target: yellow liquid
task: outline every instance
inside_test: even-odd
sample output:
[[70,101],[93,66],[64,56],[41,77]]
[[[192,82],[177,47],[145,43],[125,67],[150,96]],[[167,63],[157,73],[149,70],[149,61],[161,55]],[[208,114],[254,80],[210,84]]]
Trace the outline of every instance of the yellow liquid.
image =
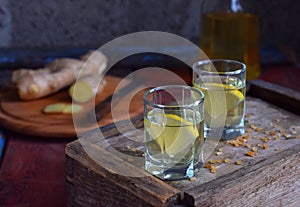
[[[159,164],[163,170],[173,166],[173,165],[182,163],[183,165],[196,164],[202,161],[202,145],[204,141],[204,124],[199,112],[186,110],[182,112],[185,116],[184,118],[176,114],[156,112],[155,109],[148,113],[144,120],[147,151],[148,155],[153,162],[159,163]],[[147,170],[151,172],[151,168]]]
[[201,78],[203,80],[199,79],[194,83],[194,87],[198,88],[203,92],[205,96],[204,103],[204,111],[205,123],[207,127],[212,128],[220,128],[218,127],[233,128],[239,125],[244,117],[245,91],[245,83],[241,80],[237,78],[233,77],[228,77],[221,82],[223,83],[215,83],[205,81],[207,80],[213,80],[210,76]]
[[259,22],[257,16],[246,13],[239,12],[237,13],[209,13],[202,16],[200,39],[200,47],[210,59],[231,59],[241,61],[245,63],[247,67],[247,81],[256,78],[260,75],[259,56]]

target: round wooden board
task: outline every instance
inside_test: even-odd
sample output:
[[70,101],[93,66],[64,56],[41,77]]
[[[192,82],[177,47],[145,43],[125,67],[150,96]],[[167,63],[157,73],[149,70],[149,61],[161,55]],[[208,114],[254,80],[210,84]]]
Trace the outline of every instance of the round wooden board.
[[[143,103],[142,94],[137,94],[131,101],[129,109],[124,108],[121,103],[125,100],[119,100],[119,104],[112,109],[117,112],[117,117],[112,118],[110,113],[100,119],[98,123],[94,123],[81,127],[74,127],[73,116],[68,114],[44,114],[42,111],[44,107],[52,103],[56,103],[60,102],[65,103],[71,103],[72,101],[69,96],[67,89],[47,97],[40,99],[29,101],[21,101],[18,97],[16,89],[14,88],[1,92],[0,101],[0,125],[14,131],[21,133],[39,137],[58,138],[69,138],[76,137],[77,133],[81,133],[88,130],[111,123],[114,121],[119,121],[128,118],[128,112],[130,116],[135,116],[143,112]],[[100,103],[112,94],[114,93],[115,89],[120,82],[121,78],[110,76],[106,76],[107,83],[102,92],[95,98],[95,104]],[[94,104],[85,104],[85,112],[89,110],[93,110]],[[126,96],[122,98],[126,100]]]

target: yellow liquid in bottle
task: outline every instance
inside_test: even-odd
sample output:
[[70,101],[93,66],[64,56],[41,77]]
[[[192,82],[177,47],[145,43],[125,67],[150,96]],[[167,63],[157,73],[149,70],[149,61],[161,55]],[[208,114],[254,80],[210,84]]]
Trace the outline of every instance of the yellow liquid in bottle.
[[247,67],[247,81],[256,78],[260,75],[259,56],[259,24],[257,16],[247,13],[240,12],[236,13],[229,13],[222,12],[218,13],[209,13],[202,16],[202,20],[200,38],[200,47],[210,59],[232,59],[244,62]]

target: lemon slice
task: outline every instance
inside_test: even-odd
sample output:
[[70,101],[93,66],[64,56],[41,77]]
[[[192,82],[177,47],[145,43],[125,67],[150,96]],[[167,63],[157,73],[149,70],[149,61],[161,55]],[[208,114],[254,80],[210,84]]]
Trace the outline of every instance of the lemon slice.
[[[156,113],[155,116],[156,119],[164,120],[164,125],[155,123],[156,122],[150,122],[149,120],[145,120],[145,128],[150,135],[157,143],[160,147],[162,152],[166,152],[170,157],[177,156],[182,153],[186,152],[193,146],[196,139],[199,135],[198,131],[195,124],[190,121],[186,120],[179,116],[174,114],[170,114]],[[153,114],[149,116],[154,117]]]
[[[203,92],[205,96],[204,105],[204,107],[206,123],[210,123],[211,126],[218,127],[223,126],[226,120],[226,116],[229,111],[233,109],[244,100],[244,96],[242,92],[239,91],[236,87],[229,85],[222,84],[216,83],[206,83],[205,86],[205,90],[204,88],[200,88]],[[225,108],[225,104],[226,102],[226,106]]]

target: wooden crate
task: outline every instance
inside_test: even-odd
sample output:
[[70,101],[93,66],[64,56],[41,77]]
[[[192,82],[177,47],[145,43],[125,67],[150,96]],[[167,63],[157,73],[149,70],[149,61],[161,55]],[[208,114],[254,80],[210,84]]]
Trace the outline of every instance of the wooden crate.
[[[66,148],[67,170],[68,206],[144,206],[238,206],[298,206],[300,201],[300,93],[272,84],[256,80],[249,84],[246,106],[246,135],[240,141],[239,146],[233,146],[230,141],[218,142],[205,140],[206,149],[214,149],[214,153],[205,159],[206,163],[222,160],[222,163],[210,164],[216,167],[216,173],[211,173],[209,168],[200,168],[195,180],[170,181],[166,182],[150,175],[143,170],[143,144],[138,141],[133,141],[132,137],[138,139],[143,136],[143,120],[138,118],[133,121],[135,128],[131,126],[129,121],[118,122],[119,129],[114,125],[108,125],[101,128],[101,133],[97,128],[82,135],[80,139],[68,144]],[[254,146],[259,152],[253,157],[246,155]],[[224,158],[230,158],[230,163],[225,163]],[[131,156],[118,156],[117,152]],[[242,165],[237,165],[235,161],[243,161]],[[245,141],[248,135],[248,139],[244,144],[240,143]]]

